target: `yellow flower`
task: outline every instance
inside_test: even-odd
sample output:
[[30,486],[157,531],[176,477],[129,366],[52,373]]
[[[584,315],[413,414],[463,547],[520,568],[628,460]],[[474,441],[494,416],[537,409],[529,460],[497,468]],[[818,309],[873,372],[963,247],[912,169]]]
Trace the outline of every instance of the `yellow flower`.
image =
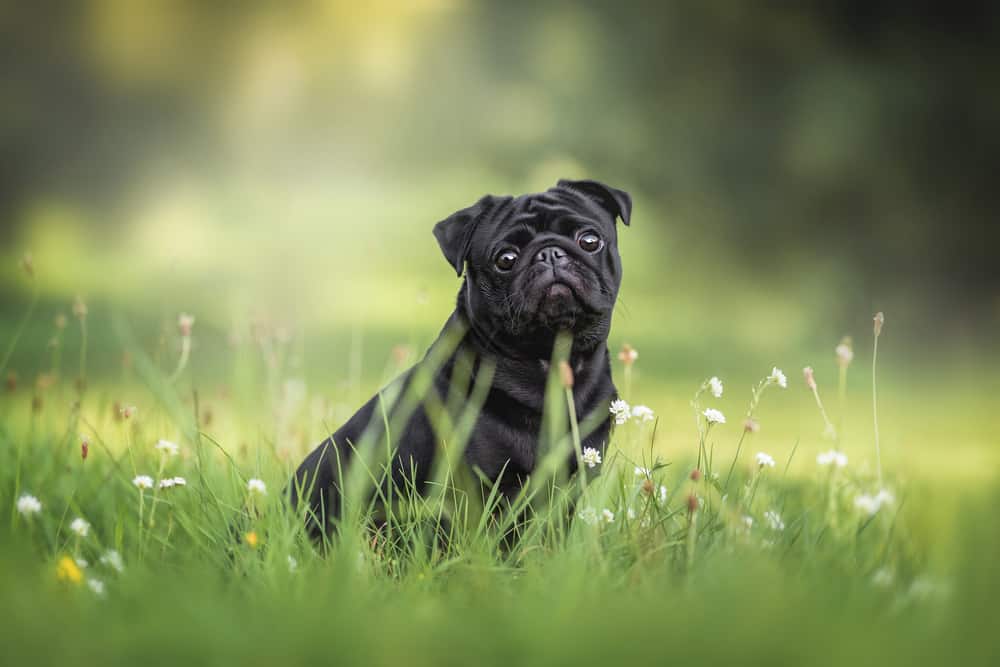
[[57,562],[56,571],[57,579],[61,581],[65,581],[79,585],[83,580],[83,574],[80,568],[74,560],[68,556],[64,556]]
[[256,548],[259,543],[259,539],[257,533],[254,531],[249,531],[245,536],[245,540],[248,545],[252,548]]

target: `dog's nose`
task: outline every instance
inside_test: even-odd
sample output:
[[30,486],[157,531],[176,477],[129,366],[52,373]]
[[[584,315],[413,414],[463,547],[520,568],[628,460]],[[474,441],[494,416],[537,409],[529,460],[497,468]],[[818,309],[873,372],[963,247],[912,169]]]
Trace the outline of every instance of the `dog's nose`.
[[549,246],[542,249],[534,256],[534,263],[547,263],[553,266],[559,266],[565,264],[568,260],[566,251],[556,246]]

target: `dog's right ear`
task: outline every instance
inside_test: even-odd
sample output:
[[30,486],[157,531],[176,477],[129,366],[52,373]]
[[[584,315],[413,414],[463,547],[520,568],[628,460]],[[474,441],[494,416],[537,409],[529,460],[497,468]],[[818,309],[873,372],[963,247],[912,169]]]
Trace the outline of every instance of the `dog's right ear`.
[[476,204],[458,211],[435,225],[433,232],[445,257],[455,269],[458,276],[461,277],[466,259],[468,255],[472,237],[476,227],[482,218],[494,208],[498,198],[492,195],[485,195]]

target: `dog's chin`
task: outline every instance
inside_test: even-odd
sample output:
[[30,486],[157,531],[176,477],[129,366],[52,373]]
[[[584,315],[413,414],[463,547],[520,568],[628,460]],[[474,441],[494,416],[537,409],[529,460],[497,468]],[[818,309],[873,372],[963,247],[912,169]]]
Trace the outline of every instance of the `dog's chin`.
[[537,300],[536,320],[542,327],[553,330],[572,330],[581,316],[582,311],[581,306],[573,289],[567,283],[554,281],[541,288]]

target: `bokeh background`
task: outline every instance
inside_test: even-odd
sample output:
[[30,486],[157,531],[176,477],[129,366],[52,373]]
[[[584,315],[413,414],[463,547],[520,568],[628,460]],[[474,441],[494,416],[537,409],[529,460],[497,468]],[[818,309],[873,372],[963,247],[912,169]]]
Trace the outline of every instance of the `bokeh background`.
[[[740,414],[751,384],[777,363],[794,381],[775,439],[787,450],[804,434],[817,443],[821,425],[799,380],[801,367],[810,363],[833,393],[834,347],[844,334],[856,338],[858,370],[870,362],[871,314],[888,314],[883,349],[887,452],[894,464],[938,468],[934,456],[911,456],[918,443],[963,455],[953,475],[991,475],[996,463],[996,334],[1000,310],[994,182],[1000,166],[1000,91],[994,79],[998,11],[995,7],[869,2],[734,3],[723,0],[660,3],[415,1],[227,3],[99,0],[77,3],[4,3],[0,9],[0,243],[0,335],[9,340],[36,287],[41,301],[9,366],[27,393],[44,391],[35,379],[52,371],[53,320],[79,293],[91,308],[88,379],[116,399],[130,371],[116,317],[168,371],[175,357],[177,313],[196,315],[191,383],[218,405],[262,377],[278,405],[314,405],[292,415],[291,459],[394,372],[401,358],[420,352],[446,318],[458,284],[431,236],[432,224],[483,195],[543,190],[560,177],[595,177],[634,194],[634,225],[620,231],[626,274],[611,343],[640,349],[634,392],[664,415],[664,448],[690,439],[687,397],[701,378],[718,374],[731,384],[726,410]],[[850,376],[857,407],[871,398],[862,372]],[[251,433],[259,424],[233,411],[231,428]],[[28,280],[18,264],[24,252],[32,254],[35,278]],[[80,343],[69,333],[61,341],[69,358]],[[245,389],[244,414],[254,415],[252,389]],[[868,424],[856,423],[859,442],[867,447]]]

